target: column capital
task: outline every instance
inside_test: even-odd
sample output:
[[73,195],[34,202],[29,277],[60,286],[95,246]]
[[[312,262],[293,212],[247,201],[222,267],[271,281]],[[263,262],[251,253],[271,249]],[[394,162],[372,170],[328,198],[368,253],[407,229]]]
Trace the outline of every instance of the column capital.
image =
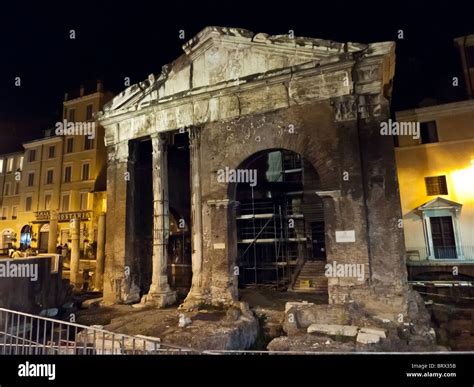
[[107,149],[108,162],[110,163],[127,162],[129,158],[129,145],[128,140],[127,140],[108,146]]
[[213,207],[219,208],[221,207],[228,208],[234,206],[236,206],[240,203],[238,202],[233,200],[227,199],[217,199],[213,200],[208,200],[207,202],[208,206]]
[[154,156],[158,156],[161,152],[165,152],[166,150],[166,146],[168,142],[168,137],[166,134],[155,132],[150,135],[152,146],[152,153]]
[[195,126],[191,126],[187,131],[188,133],[190,145],[192,147],[198,146],[200,145],[201,133],[201,127]]

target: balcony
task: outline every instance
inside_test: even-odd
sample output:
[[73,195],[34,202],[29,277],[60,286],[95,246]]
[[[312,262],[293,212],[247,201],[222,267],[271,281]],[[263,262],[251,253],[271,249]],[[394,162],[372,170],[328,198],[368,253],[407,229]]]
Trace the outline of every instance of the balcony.
[[474,263],[474,246],[470,245],[460,245],[462,246],[444,247],[435,247],[433,253],[430,254],[429,248],[427,246],[417,247],[407,247],[406,250],[407,264],[431,264],[451,262],[460,262],[467,261],[470,263]]

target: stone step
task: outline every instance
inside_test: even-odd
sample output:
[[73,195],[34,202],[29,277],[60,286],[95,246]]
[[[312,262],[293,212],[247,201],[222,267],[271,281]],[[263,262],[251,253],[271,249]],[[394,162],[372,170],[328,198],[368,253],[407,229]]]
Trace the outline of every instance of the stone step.
[[303,289],[326,289],[328,288],[327,284],[316,284],[312,283],[311,286],[301,286],[301,284],[295,284],[294,288]]
[[299,279],[295,284],[295,285],[299,285],[300,284],[304,281],[308,281],[309,280],[312,286],[326,286],[328,285],[328,281],[318,280],[320,281],[316,280],[303,278],[304,279]]
[[311,288],[296,288],[296,286],[293,290],[294,292],[301,293],[313,293],[327,294],[327,288],[323,289]]
[[300,277],[302,275],[308,275],[320,277],[326,277],[324,271],[313,272],[311,271],[301,271],[300,273]]
[[[328,280],[325,276],[325,268],[326,262],[322,261],[307,261],[304,265],[297,279],[293,290],[296,292],[307,293],[327,293],[328,285]],[[303,281],[310,281],[310,286],[302,286],[301,283]]]

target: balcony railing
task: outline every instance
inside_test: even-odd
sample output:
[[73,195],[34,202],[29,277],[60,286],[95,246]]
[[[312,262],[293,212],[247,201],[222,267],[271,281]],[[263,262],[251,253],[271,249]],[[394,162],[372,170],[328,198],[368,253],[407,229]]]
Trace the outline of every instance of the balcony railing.
[[408,261],[419,261],[432,260],[430,261],[442,260],[457,259],[474,260],[474,246],[470,245],[460,245],[462,246],[442,247],[434,247],[433,251],[430,255],[430,250],[427,246],[415,247],[406,246],[406,255]]

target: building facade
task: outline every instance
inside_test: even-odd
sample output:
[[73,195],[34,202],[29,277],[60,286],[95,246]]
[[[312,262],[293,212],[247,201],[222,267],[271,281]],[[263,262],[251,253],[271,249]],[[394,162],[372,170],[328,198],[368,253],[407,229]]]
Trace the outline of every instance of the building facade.
[[408,252],[421,260],[432,259],[474,259],[472,247],[474,246],[474,139],[473,123],[474,119],[474,100],[446,104],[417,109],[397,113],[397,120],[407,122],[421,122],[421,135],[419,140],[406,136],[400,137],[399,146],[396,150],[399,181],[404,216],[406,245]]
[[18,224],[20,209],[21,198],[20,193],[20,183],[21,173],[23,169],[24,157],[24,151],[13,153],[0,156],[0,184],[1,188],[0,205],[0,252],[6,254],[8,250],[14,246],[18,245],[20,236],[21,229],[18,228]]
[[[98,240],[98,224],[100,215],[106,212],[105,188],[106,176],[106,167],[104,137],[104,129],[95,123],[93,115],[111,98],[111,94],[102,90],[102,85],[99,81],[90,92],[82,86],[77,95],[66,95],[63,105],[63,120],[44,132],[44,137],[24,143],[24,152],[4,156],[0,159],[2,186],[2,217],[0,224],[3,248],[14,245],[22,250],[30,247],[42,253],[55,253],[58,245],[71,245],[70,222],[74,218],[80,222],[79,231],[79,247],[83,258],[95,258],[97,249],[94,242]],[[14,235],[13,239],[7,235]]]
[[[178,222],[189,230],[192,279],[184,305],[209,304],[230,304],[238,300],[238,286],[264,286],[272,281],[277,286],[291,288],[307,264],[314,264],[315,276],[327,279],[324,288],[330,303],[343,303],[357,300],[364,304],[383,305],[397,313],[406,311],[407,290],[403,230],[397,226],[401,216],[392,137],[380,135],[380,122],[388,118],[391,84],[394,73],[394,44],[390,42],[369,44],[339,43],[316,39],[256,34],[240,29],[208,27],[183,46],[184,54],[162,69],[162,73],[126,89],[105,106],[98,119],[105,128],[108,157],[107,190],[107,237],[104,296],[106,302],[138,302],[141,298],[160,306],[172,303],[177,297],[168,280],[170,260],[178,259],[170,246],[173,236],[171,224]],[[361,268],[362,276],[343,274],[326,277],[324,266]],[[313,290],[311,280],[299,284]]]
[[[473,277],[474,249],[474,100],[467,100],[396,112],[397,122],[419,124],[419,136],[399,135],[396,156],[405,233],[405,241],[410,271],[412,279],[464,279]],[[473,36],[454,40],[460,49],[468,97],[472,97],[471,88],[474,60],[473,51],[474,43]],[[457,266],[457,271],[453,273],[453,266]]]

